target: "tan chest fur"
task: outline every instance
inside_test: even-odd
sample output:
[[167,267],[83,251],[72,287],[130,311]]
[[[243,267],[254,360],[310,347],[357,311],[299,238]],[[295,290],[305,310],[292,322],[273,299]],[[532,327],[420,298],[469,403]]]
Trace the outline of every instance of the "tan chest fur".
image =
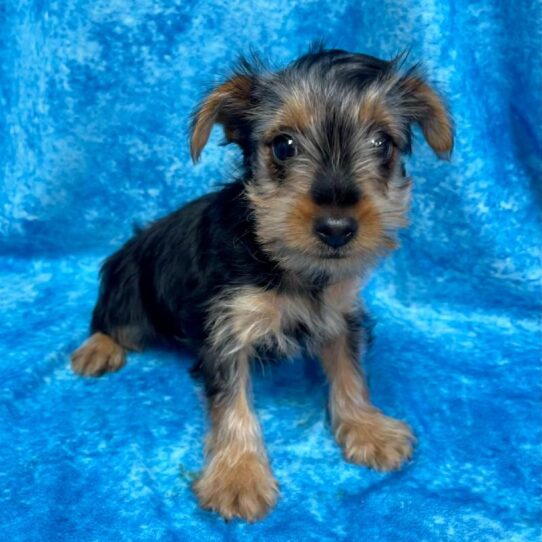
[[341,335],[345,330],[345,315],[355,306],[359,287],[359,280],[350,279],[329,286],[319,295],[317,300],[301,293],[287,294],[251,286],[241,287],[231,291],[215,300],[212,305],[208,325],[212,347],[218,353],[229,355],[244,352],[250,355],[257,346],[269,347],[286,356],[296,353],[299,347],[291,332],[300,327],[308,330],[314,343],[322,343],[327,339]]

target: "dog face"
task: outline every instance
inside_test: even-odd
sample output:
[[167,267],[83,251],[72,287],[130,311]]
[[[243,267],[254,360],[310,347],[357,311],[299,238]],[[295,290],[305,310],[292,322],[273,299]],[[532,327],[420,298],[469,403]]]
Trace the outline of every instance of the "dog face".
[[243,151],[247,189],[257,226],[256,234],[263,248],[286,269],[305,274],[347,276],[359,271],[360,264],[395,246],[394,231],[405,225],[411,185],[401,162],[401,154],[410,151],[411,125],[418,123],[428,143],[439,156],[445,156],[452,151],[453,139],[451,122],[442,101],[414,69],[403,72],[400,60],[388,62],[364,55],[335,50],[318,49],[308,53],[281,71],[270,73],[259,64],[243,61],[230,79],[214,89],[204,101],[194,116],[191,146],[192,156],[197,160],[214,123],[223,124],[227,141],[237,143]]

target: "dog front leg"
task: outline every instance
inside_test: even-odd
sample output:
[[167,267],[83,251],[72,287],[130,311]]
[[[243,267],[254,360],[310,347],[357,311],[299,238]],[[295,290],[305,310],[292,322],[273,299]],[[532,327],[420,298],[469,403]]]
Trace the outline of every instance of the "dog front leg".
[[211,430],[208,436],[206,448],[207,461],[203,474],[194,484],[194,489],[202,506],[215,511],[227,520],[237,516],[252,521],[264,516],[276,501],[278,491],[276,482],[272,474],[266,454],[259,424],[251,408],[249,397],[249,360],[247,355],[243,352],[222,356],[208,352],[203,354],[202,365],[209,405],[211,422]]
[[345,457],[350,461],[384,471],[397,469],[411,455],[413,436],[409,427],[402,422],[386,416],[371,404],[364,376],[358,364],[359,342],[359,335],[355,330],[351,329],[327,342],[323,347],[320,354],[322,363],[330,384],[329,405],[332,425],[336,439],[343,449]]

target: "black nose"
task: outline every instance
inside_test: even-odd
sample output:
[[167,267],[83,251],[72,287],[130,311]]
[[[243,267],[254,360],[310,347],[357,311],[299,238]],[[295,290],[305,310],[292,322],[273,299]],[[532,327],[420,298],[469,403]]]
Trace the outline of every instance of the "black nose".
[[347,217],[338,218],[332,217],[320,217],[315,222],[314,230],[317,236],[326,244],[336,249],[345,245],[354,237],[357,231],[357,223],[353,218]]

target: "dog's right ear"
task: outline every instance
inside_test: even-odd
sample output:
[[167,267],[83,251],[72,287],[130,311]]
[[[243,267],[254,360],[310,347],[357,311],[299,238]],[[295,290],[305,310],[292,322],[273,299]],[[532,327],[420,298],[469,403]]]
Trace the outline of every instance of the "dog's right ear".
[[247,114],[250,104],[253,85],[253,77],[243,74],[238,74],[214,88],[201,103],[192,116],[190,151],[193,161],[197,162],[202,151],[208,140],[212,128],[215,123],[223,124],[226,141],[239,144],[243,150],[248,141],[248,123]]

